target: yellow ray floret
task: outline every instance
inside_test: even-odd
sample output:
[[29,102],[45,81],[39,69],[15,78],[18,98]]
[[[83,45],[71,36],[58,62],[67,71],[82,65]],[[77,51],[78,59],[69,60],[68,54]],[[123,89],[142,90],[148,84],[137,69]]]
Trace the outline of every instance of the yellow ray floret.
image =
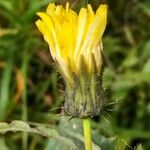
[[88,4],[87,8],[81,8],[80,12],[78,14],[69,8],[69,3],[66,4],[66,8],[64,8],[60,5],[56,6],[52,3],[50,3],[47,8],[46,13],[44,13],[40,12],[36,14],[42,19],[39,19],[36,23],[36,24],[38,28],[42,33],[46,42],[49,44],[51,54],[54,60],[58,63],[59,67],[64,75],[69,78],[70,72],[77,74],[80,72],[81,55],[83,57],[87,67],[89,74],[92,69],[92,63],[91,54],[95,56],[96,64],[98,69],[101,65],[101,49],[100,47],[101,39],[105,29],[107,20],[107,5],[103,4],[99,6],[99,7],[95,13],[94,12],[90,4],[89,6]]

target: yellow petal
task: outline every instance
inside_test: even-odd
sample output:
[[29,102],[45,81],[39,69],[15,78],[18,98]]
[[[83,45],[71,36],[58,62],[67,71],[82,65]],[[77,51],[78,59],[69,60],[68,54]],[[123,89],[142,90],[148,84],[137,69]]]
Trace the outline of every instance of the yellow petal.
[[86,52],[89,53],[89,49],[92,47],[90,46],[95,47],[101,39],[103,34],[106,27],[107,19],[107,5],[103,4],[102,6],[101,4],[96,13],[96,15],[92,24],[85,39],[83,46],[81,49],[82,53]]
[[58,39],[56,33],[54,26],[53,20],[51,18],[48,14],[44,13],[37,13],[38,17],[39,15],[45,24],[46,29],[47,27],[47,31],[52,33],[52,36],[55,44],[56,56],[57,57],[60,59],[61,57],[61,52]]
[[77,38],[75,51],[75,55],[76,57],[79,53],[81,47],[84,40],[85,28],[87,21],[87,9],[83,8],[82,8],[79,13],[78,19],[77,30]]
[[50,3],[47,8],[46,11],[46,13],[52,16],[53,15],[54,15],[56,8],[56,7],[54,3]]
[[87,65],[89,71],[92,70],[92,64],[91,54],[95,54],[94,55],[96,61],[97,67],[100,66],[101,62],[100,63],[101,50],[99,44],[100,43],[106,26],[107,18],[107,5],[104,4],[99,6],[95,14],[94,12],[91,6],[92,5],[87,5],[87,8],[81,8],[80,12],[78,14],[69,8],[69,3],[67,3],[65,8],[64,8],[60,5],[56,6],[53,4],[49,4],[48,9],[47,7],[46,13],[38,13],[41,19],[36,22],[36,24],[44,36],[44,38],[48,43],[49,44],[51,53],[53,57],[58,63],[61,69],[65,75],[69,74],[69,70],[71,69],[71,71],[76,73],[77,75],[80,71],[80,62],[81,55],[83,56]]
[[36,24],[38,28],[42,33],[44,36],[45,41],[48,43],[51,49],[51,53],[54,59],[55,54],[56,56],[55,49],[55,44],[53,40],[53,35],[52,37],[51,31],[48,31],[43,21],[39,20],[35,22],[37,23]]
[[[107,5],[105,4],[102,5],[101,4],[96,13],[96,19],[99,19],[100,20],[98,24],[96,25],[98,26],[95,25],[96,30],[97,28],[96,35],[96,36],[100,38],[101,39],[106,27],[107,21]],[[96,20],[95,21],[96,23]]]

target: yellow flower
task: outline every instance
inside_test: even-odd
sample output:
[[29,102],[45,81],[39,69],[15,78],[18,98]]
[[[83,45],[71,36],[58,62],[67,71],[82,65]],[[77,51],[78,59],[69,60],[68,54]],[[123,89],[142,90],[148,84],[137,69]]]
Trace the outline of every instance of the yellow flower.
[[102,52],[102,36],[104,32],[106,26],[107,20],[107,5],[101,4],[95,13],[90,5],[87,5],[87,8],[81,8],[78,14],[69,8],[69,3],[66,4],[66,8],[63,8],[61,5],[57,6],[51,3],[48,7],[45,14],[41,12],[37,13],[40,18],[36,23],[37,26],[42,33],[46,41],[49,45],[51,54],[54,60],[62,74],[64,78],[66,83],[66,87],[64,97],[65,101],[64,106],[65,111],[72,116],[76,116],[84,118],[90,116],[90,117],[99,115],[103,109],[105,104],[105,98],[102,86],[103,61]]
[[[106,26],[107,18],[107,5],[101,4],[95,14],[90,4],[86,8],[82,8],[78,14],[69,8],[69,3],[66,4],[66,8],[64,8],[60,5],[56,6],[54,4],[50,3],[47,8],[46,13],[38,12],[37,15],[41,18],[36,23],[38,28],[42,33],[46,42],[49,44],[51,54],[55,62],[57,62],[60,70],[66,79],[71,80],[71,75],[72,73],[76,75],[80,74],[81,70],[82,60],[83,59],[88,74],[92,73],[93,67],[96,67],[97,73],[99,73],[101,68],[102,62],[102,54],[101,56],[102,50],[101,46],[102,40],[102,36],[104,32]],[[96,65],[97,66],[93,66],[93,57]]]

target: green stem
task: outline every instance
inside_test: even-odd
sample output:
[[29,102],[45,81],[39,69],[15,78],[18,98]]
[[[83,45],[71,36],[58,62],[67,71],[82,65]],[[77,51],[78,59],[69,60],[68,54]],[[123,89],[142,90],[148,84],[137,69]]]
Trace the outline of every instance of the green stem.
[[91,119],[89,118],[85,118],[87,119],[83,119],[83,128],[84,132],[85,144],[85,150],[92,150],[92,145],[91,132]]

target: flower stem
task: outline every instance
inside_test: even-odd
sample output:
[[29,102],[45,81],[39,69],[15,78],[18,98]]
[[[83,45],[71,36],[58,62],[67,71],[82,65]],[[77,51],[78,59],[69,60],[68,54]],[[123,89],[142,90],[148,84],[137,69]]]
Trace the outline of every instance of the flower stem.
[[91,119],[89,118],[85,118],[87,119],[83,119],[83,128],[84,132],[85,144],[85,150],[92,150],[92,145],[91,132]]

